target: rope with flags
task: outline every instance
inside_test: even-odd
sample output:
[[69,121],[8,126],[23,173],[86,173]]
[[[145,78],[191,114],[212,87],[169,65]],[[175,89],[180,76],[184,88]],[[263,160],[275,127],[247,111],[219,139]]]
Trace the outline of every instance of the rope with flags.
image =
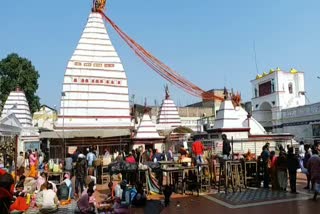
[[182,89],[193,96],[200,97],[205,100],[218,100],[223,101],[224,99],[223,97],[217,96],[213,93],[204,91],[204,90],[194,84],[190,81],[185,78],[155,57],[149,52],[142,47],[141,45],[136,42],[123,31],[108,17],[105,14],[102,10],[97,10],[102,16],[113,28],[141,60],[165,79],[172,84]]

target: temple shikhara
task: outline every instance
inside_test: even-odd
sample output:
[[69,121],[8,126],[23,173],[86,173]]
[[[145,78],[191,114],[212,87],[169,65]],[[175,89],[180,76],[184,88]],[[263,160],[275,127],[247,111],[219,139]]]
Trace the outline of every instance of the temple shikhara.
[[117,53],[111,42],[100,13],[92,12],[89,16],[88,21],[80,40],[73,55],[68,63],[64,78],[63,89],[61,100],[60,112],[58,121],[56,125],[56,129],[62,129],[62,125],[67,130],[74,129],[72,130],[99,128],[129,128],[131,124],[130,115],[128,89],[128,83],[123,66]]
[[5,103],[3,110],[1,114],[1,126],[8,129],[7,133],[4,132],[4,136],[11,136],[16,135],[18,136],[17,141],[17,151],[26,151],[29,149],[39,149],[40,147],[39,137],[39,133],[38,129],[33,127],[32,123],[32,119],[29,107],[29,105],[24,92],[19,86],[13,91],[11,91]]
[[87,147],[90,145],[100,146],[107,145],[127,145],[132,127],[129,103],[128,82],[124,68],[118,55],[110,40],[101,14],[93,9],[89,16],[88,20],[78,44],[69,62],[65,73],[61,98],[60,110],[57,121],[54,127],[54,132],[47,132],[42,134],[43,138],[46,139],[51,148],[56,148],[54,153],[59,155],[59,147],[62,143],[65,148],[78,146]]
[[159,114],[157,120],[158,127],[160,130],[163,129],[167,129],[176,128],[180,126],[181,126],[181,120],[176,106],[174,102],[170,97],[168,85],[165,88],[165,98],[162,103],[160,109]]
[[4,117],[10,114],[14,114],[15,116],[19,121],[22,127],[31,127],[32,125],[32,119],[28,103],[24,92],[18,87],[17,86],[16,90],[11,92],[8,97],[5,103],[1,116]]
[[164,147],[164,136],[160,136],[157,129],[156,128],[156,124],[153,123],[150,117],[150,109],[146,107],[146,103],[145,106],[144,112],[141,119],[136,128],[136,132],[133,138],[133,149],[140,147],[140,146],[144,148],[148,147],[155,148],[160,150],[164,150],[163,145]]

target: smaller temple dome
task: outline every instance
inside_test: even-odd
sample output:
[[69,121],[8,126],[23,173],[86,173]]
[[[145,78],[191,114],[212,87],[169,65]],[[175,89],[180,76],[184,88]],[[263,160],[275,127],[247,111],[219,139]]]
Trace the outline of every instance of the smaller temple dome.
[[181,118],[180,118],[178,110],[173,100],[171,100],[168,88],[168,86],[165,87],[165,92],[166,96],[161,105],[157,122],[160,125],[167,128],[175,128],[181,126]]
[[11,92],[8,97],[5,103],[1,116],[2,118],[11,114],[15,114],[16,118],[19,120],[20,124],[24,127],[31,127],[32,125],[32,119],[28,103],[24,92],[18,87],[16,90]]
[[157,132],[155,124],[153,124],[149,115],[147,112],[145,112],[138,127],[137,128],[136,134],[134,137],[134,138],[139,139],[160,139],[164,137],[160,137],[158,132]]

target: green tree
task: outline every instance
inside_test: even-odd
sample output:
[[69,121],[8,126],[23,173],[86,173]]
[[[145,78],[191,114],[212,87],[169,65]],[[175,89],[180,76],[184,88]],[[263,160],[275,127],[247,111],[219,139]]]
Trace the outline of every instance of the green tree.
[[1,104],[0,111],[2,111],[3,106],[9,95],[11,91],[15,90],[16,87],[20,87],[25,93],[30,109],[32,114],[40,108],[40,100],[36,93],[38,86],[38,79],[40,76],[38,72],[32,64],[30,60],[21,57],[17,54],[13,53],[0,61],[0,100]]

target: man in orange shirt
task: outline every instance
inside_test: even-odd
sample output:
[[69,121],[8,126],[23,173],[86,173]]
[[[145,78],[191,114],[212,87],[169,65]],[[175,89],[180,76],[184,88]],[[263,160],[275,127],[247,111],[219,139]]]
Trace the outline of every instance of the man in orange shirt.
[[203,156],[204,151],[205,149],[201,141],[198,140],[194,142],[192,146],[192,150],[196,157],[196,162],[199,163],[204,163]]

